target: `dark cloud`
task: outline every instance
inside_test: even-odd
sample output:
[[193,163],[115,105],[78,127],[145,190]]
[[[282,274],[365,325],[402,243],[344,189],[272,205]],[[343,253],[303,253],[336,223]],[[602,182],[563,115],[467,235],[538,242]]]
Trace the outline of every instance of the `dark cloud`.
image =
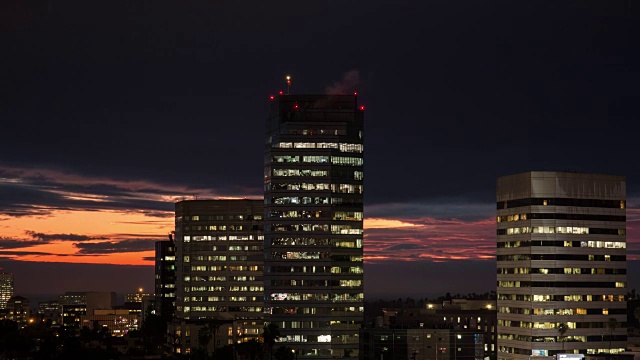
[[25,233],[34,239],[38,240],[42,242],[46,242],[46,243],[54,241],[80,241],[99,240],[103,240],[107,238],[101,237],[83,235],[73,234],[48,234],[40,233],[33,231],[25,231]]
[[147,251],[155,249],[155,242],[147,239],[126,239],[128,240],[116,241],[111,241],[95,243],[73,243],[74,246],[79,249],[78,254],[90,254],[94,255],[103,254],[108,254],[130,252],[138,252]]
[[48,252],[28,251],[11,251],[13,250],[6,251],[2,250],[4,251],[0,251],[0,256],[6,256],[15,257],[33,255],[59,255],[52,253]]
[[424,246],[419,244],[398,244],[396,245],[392,245],[386,248],[386,250],[405,250],[420,249],[424,249]]
[[155,261],[155,257],[151,256],[147,257],[142,257],[143,260],[148,261]]
[[31,247],[43,244],[47,242],[37,241],[27,241],[18,239],[8,238],[0,238],[0,249],[11,249]]

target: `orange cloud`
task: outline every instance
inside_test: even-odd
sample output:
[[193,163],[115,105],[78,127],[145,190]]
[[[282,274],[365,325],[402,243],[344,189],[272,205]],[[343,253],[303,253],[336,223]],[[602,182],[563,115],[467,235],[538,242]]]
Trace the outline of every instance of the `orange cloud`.
[[421,225],[414,224],[410,222],[393,219],[375,218],[365,218],[363,225],[365,229],[388,229],[395,228],[416,227],[425,226]]

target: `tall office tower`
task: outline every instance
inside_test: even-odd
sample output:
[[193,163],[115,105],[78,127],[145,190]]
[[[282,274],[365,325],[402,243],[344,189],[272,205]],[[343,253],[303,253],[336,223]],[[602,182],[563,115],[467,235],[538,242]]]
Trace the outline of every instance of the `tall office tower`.
[[0,309],[7,309],[7,304],[9,300],[14,294],[14,279],[13,274],[3,272],[0,267]]
[[[176,256],[176,321],[173,325],[173,343],[179,345],[174,348],[174,353],[187,354],[198,348],[209,348],[208,352],[225,345],[232,345],[259,338],[263,323],[263,200],[194,200],[176,202],[176,223],[175,234]],[[209,344],[199,344],[199,330],[205,325],[215,331]]]
[[174,313],[176,292],[175,287],[176,279],[175,258],[176,250],[175,243],[171,234],[168,241],[159,241],[155,243],[155,307],[156,315],[158,315],[166,322],[171,320]]
[[622,351],[626,345],[627,317],[625,296],[626,292],[626,212],[625,208],[626,182],[624,177],[617,176],[555,172],[530,172],[499,178],[497,182],[497,255],[498,359],[550,359],[559,353],[578,353],[582,354],[615,353]]
[[307,356],[318,359],[358,357],[359,330],[363,322],[363,127],[364,107],[358,107],[356,95],[281,95],[273,98],[266,128],[265,173],[265,320],[278,325],[281,336],[278,346],[291,347],[300,359]]

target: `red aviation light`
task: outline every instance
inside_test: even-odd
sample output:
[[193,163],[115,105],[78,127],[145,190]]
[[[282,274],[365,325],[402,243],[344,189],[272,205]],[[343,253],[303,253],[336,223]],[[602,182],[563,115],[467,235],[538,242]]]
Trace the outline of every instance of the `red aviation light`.
[[354,92],[354,96],[357,96],[357,92]]
[[274,96],[272,95],[270,96],[269,97],[270,100],[274,100]]
[[283,95],[283,91],[279,91],[279,95]]
[[363,111],[365,110],[365,107],[364,106],[360,106],[360,110]]
[[298,109],[299,108],[298,104],[295,104],[294,107],[294,109]]

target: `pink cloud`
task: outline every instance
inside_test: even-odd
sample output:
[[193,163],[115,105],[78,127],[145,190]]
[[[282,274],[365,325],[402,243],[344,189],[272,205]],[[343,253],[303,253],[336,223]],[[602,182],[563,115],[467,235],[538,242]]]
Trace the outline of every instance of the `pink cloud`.
[[476,221],[464,221],[456,219],[442,220],[431,218],[422,218],[420,219],[401,220],[393,219],[385,220],[391,224],[411,224],[407,226],[387,227],[365,227],[365,260],[369,262],[378,262],[388,259],[410,261],[430,260],[435,261],[443,261],[461,259],[495,259],[495,222],[494,218]]

